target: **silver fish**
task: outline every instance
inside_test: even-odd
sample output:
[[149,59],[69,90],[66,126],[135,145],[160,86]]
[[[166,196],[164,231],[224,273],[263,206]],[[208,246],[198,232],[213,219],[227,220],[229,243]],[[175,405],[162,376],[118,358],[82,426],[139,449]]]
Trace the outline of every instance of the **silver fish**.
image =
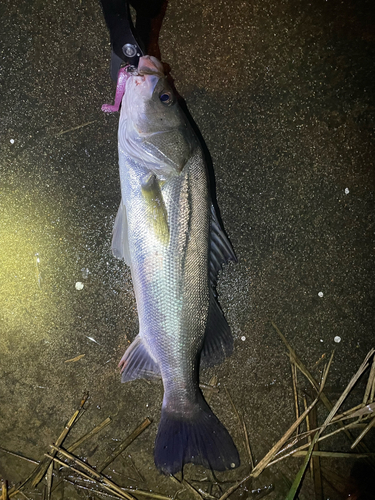
[[214,365],[232,353],[233,341],[229,327],[216,300],[214,291],[218,272],[224,262],[235,259],[231,246],[220,226],[209,194],[207,171],[200,145],[173,92],[164,75],[161,63],[151,55],[140,58],[138,73],[128,75],[122,101],[118,135],[121,188],[122,199],[114,227],[112,249],[115,256],[124,259],[130,267],[139,317],[139,333],[120,361],[123,382],[141,378],[162,377],[164,392],[161,417],[155,445],[154,458],[157,468],[165,474],[173,474],[182,469],[185,463],[193,462],[217,470],[231,469],[239,465],[238,452],[228,432],[209,408],[199,388],[199,367]]

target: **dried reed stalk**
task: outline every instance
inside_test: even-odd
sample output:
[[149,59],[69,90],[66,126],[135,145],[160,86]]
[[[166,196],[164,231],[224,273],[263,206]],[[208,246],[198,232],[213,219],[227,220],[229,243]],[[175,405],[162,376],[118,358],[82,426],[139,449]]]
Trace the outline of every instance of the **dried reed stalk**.
[[[38,485],[45,475],[51,462],[51,459],[45,457],[31,473],[18,487],[14,487],[10,490],[9,495],[10,499],[12,497],[24,489],[24,488],[31,480],[33,488]],[[76,410],[65,426],[64,429],[58,438],[56,442],[57,445],[60,446],[66,437],[72,427],[84,410],[84,405],[88,398],[88,394],[85,394],[82,398],[79,409]]]
[[111,417],[107,417],[105,420],[86,434],[84,435],[78,440],[66,449],[70,452],[72,452],[75,450],[82,444],[87,440],[92,437],[98,433],[108,425],[110,424],[112,420]]
[[363,399],[363,403],[364,405],[368,404],[374,380],[375,380],[375,357],[374,357],[369,377],[367,383]]
[[[336,458],[366,458],[375,456],[375,453],[355,453],[335,452],[319,451],[321,450],[317,451],[313,451],[312,453],[312,457]],[[293,457],[304,457],[309,452],[307,451],[296,451],[293,455]]]
[[363,438],[368,432],[375,424],[375,418],[372,418],[372,419],[370,422],[357,438],[352,445],[351,448],[352,449],[358,445]]
[[328,364],[325,368],[321,385],[317,397],[303,413],[295,422],[284,435],[272,448],[260,462],[256,465],[251,474],[254,477],[258,477],[275,455],[282,447],[305,418],[306,416],[315,405],[318,401],[321,393],[324,387],[327,377],[332,361],[332,355]]
[[152,422],[148,417],[119,445],[100,465],[97,466],[97,471],[101,472],[119,455],[147,428]]
[[75,463],[76,465],[85,470],[91,474],[93,478],[101,484],[105,483],[104,484],[123,497],[130,500],[135,500],[133,496],[121,490],[121,488],[105,476],[99,472],[82,460],[63,449],[56,446],[52,445],[50,446],[55,452],[64,456]]
[[7,500],[9,499],[8,494],[8,485],[7,480],[3,480],[2,483],[2,500]]
[[244,435],[244,443],[246,451],[247,451],[249,463],[251,465],[251,469],[255,468],[254,467],[254,464],[249,440],[245,422],[244,421],[237,409],[235,405],[227,388],[225,386],[225,390],[234,412],[237,418]]
[[302,481],[307,467],[312,455],[314,447],[318,441],[320,434],[323,432],[334,416],[359,378],[368,367],[369,366],[368,361],[375,351],[371,349],[365,358],[365,359],[345,389],[327,417],[320,429],[314,436],[307,452],[303,463],[299,471],[296,476],[288,494],[285,500],[293,500],[295,497]]
[[[128,499],[137,500],[133,498],[135,497],[126,496],[126,492],[120,493],[111,487],[101,482],[100,480],[96,479],[82,471],[66,463],[59,459],[55,456],[53,457],[50,455],[46,454],[46,457],[48,457],[56,463],[63,467],[67,468],[73,472],[88,480],[92,481],[99,486],[104,489],[110,492],[117,497],[126,500],[130,500]],[[94,473],[96,472],[94,469]]]
[[13,452],[4,448],[0,447],[0,451],[11,455],[29,462],[34,464],[39,465],[39,462],[37,461],[24,456],[18,453]]
[[[318,383],[298,357],[294,349],[290,345],[284,336],[278,328],[275,323],[271,321],[271,323],[274,328],[289,351],[293,356],[295,360],[296,365],[309,381],[316,391],[320,390],[319,389],[319,385]],[[320,397],[321,400],[328,410],[330,412],[334,406],[323,392],[321,392]],[[352,443],[354,438],[348,429],[344,430],[345,434]],[[361,442],[361,447],[365,452],[369,451],[367,447]],[[341,422],[338,424],[344,428],[344,426]],[[374,383],[375,385],[375,378]]]
[[[297,368],[292,355],[290,352],[290,360],[292,376],[292,384],[294,400],[295,412],[296,419],[300,418],[299,417],[298,393],[297,390]],[[297,426],[296,432],[296,436],[298,436],[299,432],[299,428]]]

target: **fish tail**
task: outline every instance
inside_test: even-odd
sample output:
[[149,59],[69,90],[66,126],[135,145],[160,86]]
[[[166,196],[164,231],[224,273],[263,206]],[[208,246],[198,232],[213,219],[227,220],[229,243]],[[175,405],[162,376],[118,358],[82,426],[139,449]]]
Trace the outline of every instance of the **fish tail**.
[[183,415],[178,415],[174,412],[168,411],[167,406],[163,403],[161,418],[155,444],[154,459],[156,467],[165,474],[174,474],[183,469],[184,464],[192,462],[213,470],[222,471],[238,467],[240,463],[238,452],[234,443],[227,430],[211,410],[201,394],[198,401],[195,405],[190,419]]

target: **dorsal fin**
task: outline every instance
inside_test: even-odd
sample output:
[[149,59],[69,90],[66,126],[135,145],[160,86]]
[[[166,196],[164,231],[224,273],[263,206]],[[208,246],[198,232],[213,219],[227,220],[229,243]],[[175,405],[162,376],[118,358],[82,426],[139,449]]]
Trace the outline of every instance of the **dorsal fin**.
[[210,242],[210,264],[209,275],[211,284],[210,297],[210,304],[203,346],[201,354],[201,366],[204,368],[215,365],[222,362],[226,357],[230,356],[233,350],[233,340],[230,328],[216,299],[215,294],[215,289],[217,282],[217,277],[222,265],[231,261],[236,261],[235,254],[229,241],[222,229],[219,222],[213,205],[211,205]]
[[217,281],[217,277],[218,273],[221,269],[222,265],[232,261],[236,262],[237,260],[231,245],[220,225],[213,204],[211,206],[210,242],[210,279],[212,287],[215,288]]

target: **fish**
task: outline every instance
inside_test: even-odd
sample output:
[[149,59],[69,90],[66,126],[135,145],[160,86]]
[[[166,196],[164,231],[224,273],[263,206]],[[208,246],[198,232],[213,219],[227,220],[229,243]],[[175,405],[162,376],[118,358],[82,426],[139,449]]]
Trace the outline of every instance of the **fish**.
[[228,431],[212,411],[199,388],[199,371],[201,367],[214,366],[233,353],[233,340],[229,326],[218,303],[215,290],[219,271],[224,263],[236,260],[232,247],[220,225],[210,193],[207,169],[201,145],[164,73],[162,63],[153,56],[142,56],[137,71],[128,73],[121,105],[118,133],[118,147],[121,190],[121,202],[114,224],[112,242],[113,256],[124,260],[130,267],[139,320],[139,333],[127,349],[119,364],[123,383],[142,378],[151,379],[162,378],[164,389],[161,416],[154,447],[154,461],[158,470],[167,475],[181,471],[186,463],[199,464],[215,470],[222,471],[240,466],[239,454]]

